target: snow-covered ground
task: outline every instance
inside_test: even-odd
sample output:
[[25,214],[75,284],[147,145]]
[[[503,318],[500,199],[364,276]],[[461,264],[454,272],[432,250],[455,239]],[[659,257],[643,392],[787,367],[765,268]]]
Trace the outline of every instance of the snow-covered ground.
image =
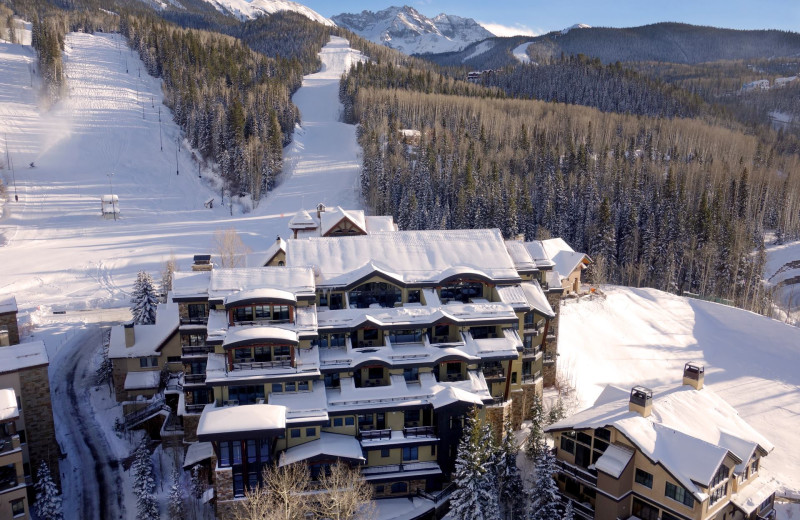
[[[233,218],[220,204],[215,176],[204,166],[201,179],[191,151],[181,141],[176,176],[176,139],[181,137],[168,109],[161,104],[160,80],[147,76],[138,58],[129,51],[120,35],[75,33],[68,36],[65,60],[70,95],[44,114],[38,110],[28,68],[34,57],[30,47],[0,43],[0,127],[8,137],[9,150],[15,166],[19,202],[14,202],[13,178],[8,170],[0,171],[11,193],[0,224],[0,263],[3,267],[0,295],[15,294],[23,315],[41,306],[65,309],[127,306],[128,294],[137,271],[143,268],[155,276],[171,253],[175,253],[180,267],[188,270],[193,253],[213,252],[213,231],[234,226],[251,250],[266,250],[278,234],[287,236],[289,218],[302,207],[313,208],[319,203],[360,208],[356,190],[360,161],[354,126],[339,123],[338,85],[341,74],[360,57],[342,38],[334,38],[322,51],[323,71],[306,77],[294,100],[302,114],[302,125],[297,127],[293,142],[285,151],[285,175],[279,187],[262,200],[255,210],[244,215],[235,205]],[[100,196],[112,192],[119,197],[121,220],[104,220],[100,214]],[[158,111],[161,106],[163,152],[160,145]],[[204,202],[214,196],[215,209],[205,209]]]
[[796,433],[800,428],[800,333],[797,328],[737,308],[680,297],[652,289],[603,287],[606,297],[583,298],[579,301],[567,300],[562,303],[559,331],[559,370],[577,386],[577,394],[583,408],[592,403],[607,383],[627,388],[639,384],[651,387],[680,383],[684,362],[699,362],[705,366],[705,383],[739,411],[740,415],[776,445],[776,449],[765,460],[763,466],[780,480],[787,495],[800,498],[800,452],[797,448]]
[[528,46],[533,42],[526,42],[514,48],[512,51],[513,56],[522,64],[529,64],[531,61],[530,57],[527,53]]
[[785,314],[784,319],[788,322],[800,323],[800,240],[779,245],[773,245],[767,248],[767,262],[765,268],[765,278],[768,284],[776,289],[775,302]]

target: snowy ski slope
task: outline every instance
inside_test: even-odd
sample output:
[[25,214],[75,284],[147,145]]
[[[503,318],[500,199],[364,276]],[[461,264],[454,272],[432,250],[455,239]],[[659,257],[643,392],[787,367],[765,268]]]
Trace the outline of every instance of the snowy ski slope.
[[[193,253],[212,252],[213,231],[234,226],[252,251],[266,250],[279,234],[287,237],[289,217],[302,207],[313,208],[319,203],[360,208],[356,190],[360,159],[354,126],[339,123],[338,83],[341,75],[359,56],[344,39],[334,37],[321,53],[323,71],[306,77],[294,100],[302,113],[302,125],[297,128],[293,142],[285,151],[284,181],[251,212],[243,215],[235,204],[232,217],[227,207],[221,207],[216,178],[204,167],[198,179],[198,166],[183,142],[169,110],[163,106],[159,79],[148,77],[138,57],[129,51],[120,35],[75,33],[68,35],[64,59],[70,95],[44,114],[37,109],[35,87],[31,89],[29,66],[34,58],[30,47],[0,43],[0,139],[7,133],[9,150],[15,166],[19,202],[13,202],[14,187],[11,171],[0,170],[12,194],[0,223],[0,267],[0,295],[14,294],[23,313],[40,306],[73,309],[127,305],[128,292],[140,268],[156,275],[172,251],[178,257],[180,267],[188,270]],[[113,190],[120,200],[121,220],[104,220],[100,214],[100,196]],[[206,209],[203,202],[214,196],[215,209]],[[158,112],[160,106],[162,123],[160,140]],[[176,163],[176,139],[180,146]]]
[[705,366],[705,383],[735,408],[743,418],[775,444],[776,448],[765,460],[763,466],[780,480],[787,494],[800,498],[800,452],[797,448],[796,433],[800,428],[800,330],[775,320],[728,306],[684,298],[652,289],[605,287],[606,299],[567,301],[562,304],[559,331],[559,370],[576,383],[582,408],[592,403],[607,383],[627,388],[639,384],[651,387],[680,384],[684,362],[699,362]]

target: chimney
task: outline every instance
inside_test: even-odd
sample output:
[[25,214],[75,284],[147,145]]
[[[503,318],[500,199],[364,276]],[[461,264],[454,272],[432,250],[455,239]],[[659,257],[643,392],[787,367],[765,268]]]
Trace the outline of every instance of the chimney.
[[124,324],[125,339],[125,343],[126,347],[132,347],[135,343],[135,335],[134,326],[133,322],[129,322]]
[[10,346],[10,338],[8,328],[4,326],[0,326],[0,347],[9,346]]
[[202,254],[198,255],[194,255],[192,267],[192,271],[210,271],[213,269],[213,265],[211,262],[211,255],[207,254]]
[[323,203],[319,203],[316,209],[317,209],[317,218],[320,219],[321,219],[321,213],[325,212],[326,208],[324,204]]
[[649,417],[652,410],[652,390],[642,386],[634,386],[631,391],[629,403],[629,411],[638,413],[643,417]]
[[692,386],[694,389],[699,390],[703,389],[704,383],[704,366],[691,363],[686,363],[684,368],[682,384]]

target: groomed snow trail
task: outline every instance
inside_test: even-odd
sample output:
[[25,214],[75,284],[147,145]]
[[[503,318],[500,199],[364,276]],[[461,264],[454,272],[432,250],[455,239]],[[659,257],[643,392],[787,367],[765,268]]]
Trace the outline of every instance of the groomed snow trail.
[[531,62],[530,56],[527,53],[527,49],[532,42],[528,41],[514,48],[512,51],[513,56],[522,64],[530,64]]
[[681,297],[652,289],[638,289],[622,287],[602,287],[608,297],[562,302],[559,332],[559,372],[566,374],[576,385],[582,407],[590,405],[608,383],[627,389],[637,384],[653,387],[681,384],[684,363],[691,361],[705,365],[705,384],[735,408],[741,416],[775,445],[775,450],[763,461],[763,467],[784,485],[783,493],[800,499],[800,452],[797,448],[796,432],[800,430],[800,333],[797,328],[741,309]]
[[[84,309],[127,305],[128,292],[140,268],[156,276],[171,253],[175,253],[180,268],[188,270],[192,254],[214,252],[213,235],[216,230],[234,227],[253,251],[266,251],[277,235],[288,236],[288,219],[301,208],[312,208],[321,203],[359,209],[357,186],[361,159],[354,126],[339,122],[338,86],[341,75],[361,57],[343,38],[333,37],[321,52],[322,70],[306,77],[293,99],[303,115],[292,144],[285,149],[285,173],[279,186],[250,213],[242,215],[234,206],[234,215],[220,205],[219,194],[206,178],[198,179],[198,167],[183,142],[170,112],[162,103],[160,80],[147,76],[142,63],[119,35],[71,33],[66,40],[65,65],[70,95],[44,114],[38,110],[35,92],[29,86],[30,47],[0,43],[0,133],[8,134],[9,150],[14,161],[20,201],[6,203],[0,230],[7,244],[0,247],[0,265],[4,267],[0,295],[14,294],[24,314],[40,306],[68,309]],[[99,197],[112,191],[119,196],[122,218],[118,221],[101,219]],[[0,173],[12,189],[11,173],[3,169]],[[205,200],[214,197],[215,209],[204,209]],[[180,145],[176,163],[176,138]]]

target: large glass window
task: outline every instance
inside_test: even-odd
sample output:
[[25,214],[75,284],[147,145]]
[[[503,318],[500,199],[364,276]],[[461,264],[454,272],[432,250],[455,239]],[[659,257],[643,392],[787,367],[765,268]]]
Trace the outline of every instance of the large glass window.
[[694,499],[690,493],[684,488],[680,486],[677,486],[667,481],[665,488],[665,496],[666,496],[685,505],[690,508],[693,508],[694,504]]
[[405,381],[410,382],[419,382],[419,370],[416,366],[411,368],[405,368],[403,372],[404,377]]
[[233,318],[234,322],[249,321],[253,321],[253,307],[239,307],[234,309],[233,310]]
[[653,483],[653,475],[649,473],[638,468],[636,468],[635,473],[635,482],[648,488],[652,489]]
[[453,283],[442,286],[439,290],[440,300],[444,303],[454,300],[468,303],[470,299],[483,297],[483,285],[479,282],[458,281]]
[[403,447],[403,461],[414,461],[418,460],[418,446],[414,446],[410,447]]
[[258,399],[265,399],[265,394],[264,385],[249,385],[247,386],[231,386],[228,391],[229,395],[229,400],[237,400],[240,405],[247,404],[255,404]]
[[389,332],[389,337],[390,341],[394,344],[409,343],[418,343],[422,342],[422,330],[393,330]]
[[204,320],[207,316],[207,306],[204,304],[188,304],[188,315],[190,320]]
[[398,303],[402,301],[402,293],[400,289],[394,285],[383,282],[371,282],[362,285],[349,292],[348,297],[351,308],[368,308],[372,305],[377,305],[381,307],[393,307]]
[[280,321],[287,321],[290,319],[289,306],[285,305],[273,305],[273,315],[272,319]]
[[12,515],[16,517],[17,516],[22,516],[25,512],[24,503],[24,499],[17,499],[11,501],[11,505]]

